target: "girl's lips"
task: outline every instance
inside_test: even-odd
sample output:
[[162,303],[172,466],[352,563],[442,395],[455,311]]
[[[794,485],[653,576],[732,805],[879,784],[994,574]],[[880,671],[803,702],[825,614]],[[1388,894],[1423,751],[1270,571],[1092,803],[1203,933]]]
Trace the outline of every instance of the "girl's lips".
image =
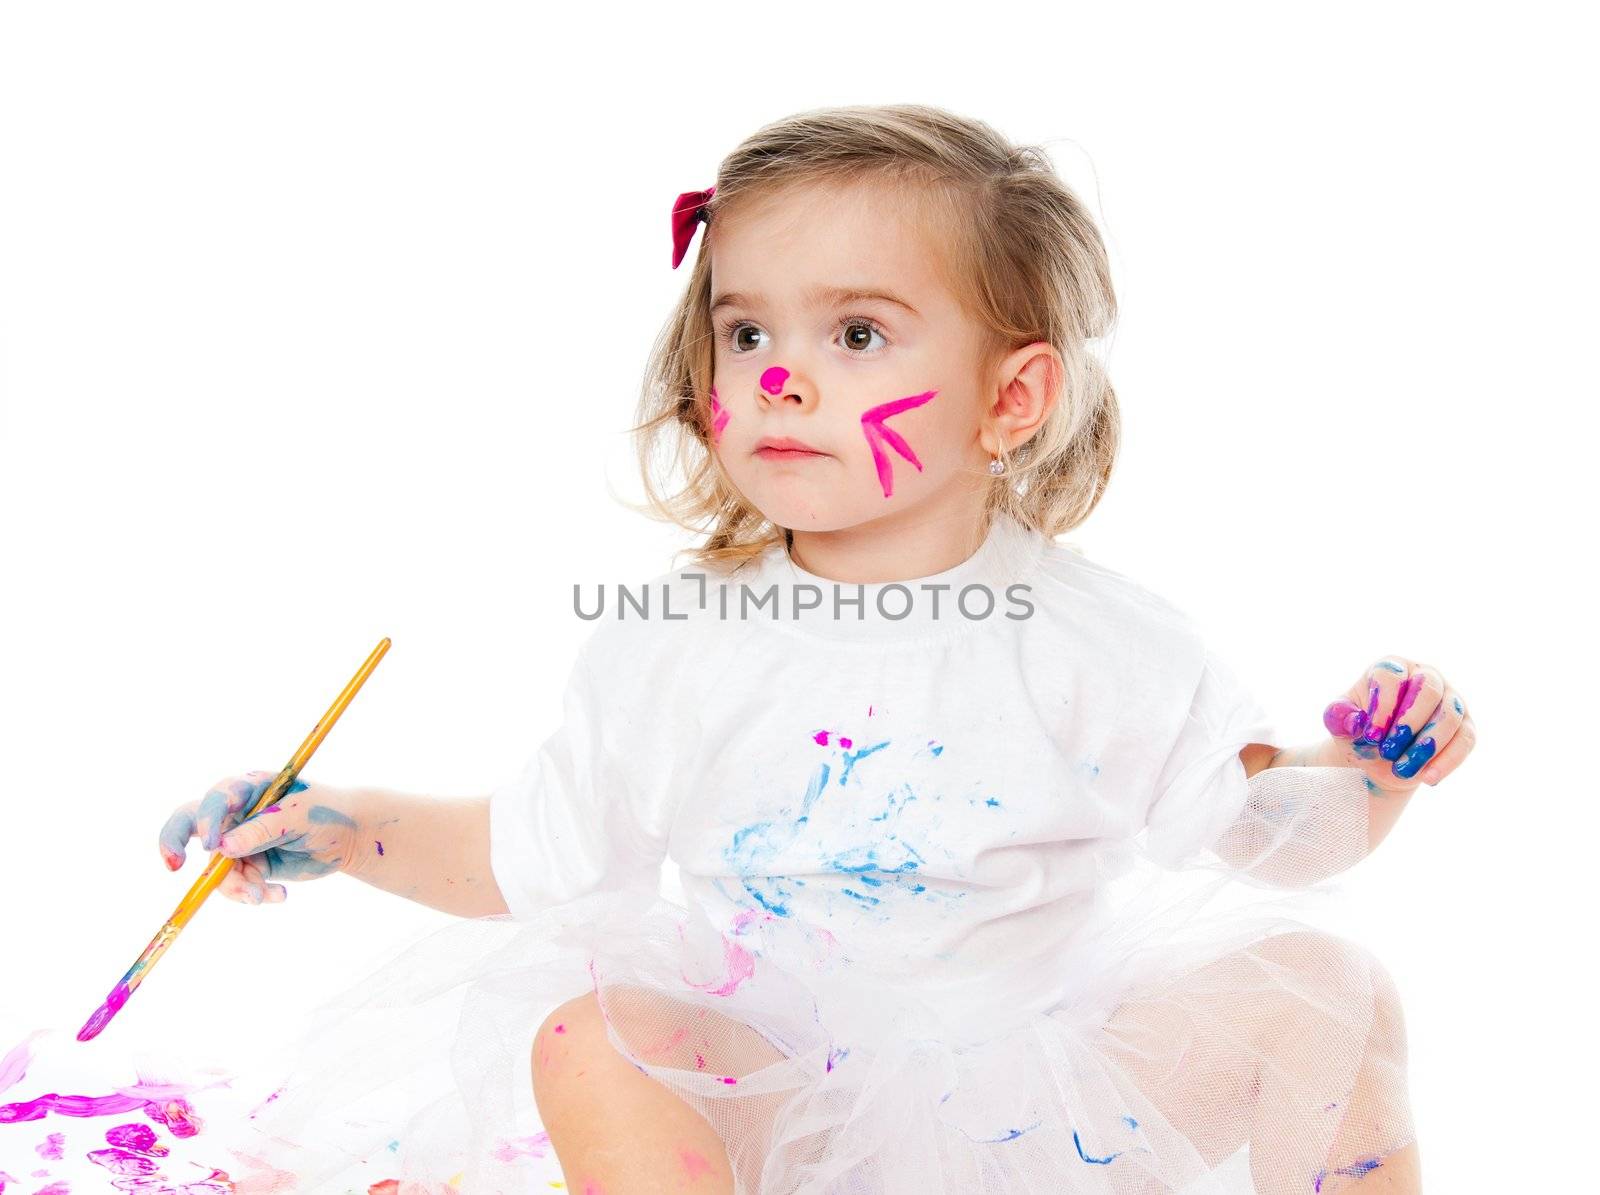
[[756,450],[755,455],[764,459],[775,461],[787,461],[817,458],[821,458],[827,454],[810,450],[786,448],[763,447]]

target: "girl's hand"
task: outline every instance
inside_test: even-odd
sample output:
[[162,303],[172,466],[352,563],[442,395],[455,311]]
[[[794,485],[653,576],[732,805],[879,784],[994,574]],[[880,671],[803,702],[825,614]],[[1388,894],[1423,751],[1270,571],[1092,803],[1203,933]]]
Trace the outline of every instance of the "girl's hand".
[[187,841],[197,835],[205,851],[218,851],[237,860],[217,887],[222,894],[241,903],[256,904],[286,900],[288,890],[281,884],[267,884],[268,879],[310,880],[347,869],[353,857],[357,826],[345,791],[298,780],[274,803],[246,821],[243,816],[277,775],[273,772],[257,771],[219,781],[200,801],[186,803],[173,812],[160,831],[160,848],[167,867],[175,871],[184,865]]
[[1423,781],[1434,785],[1461,764],[1476,743],[1475,724],[1456,691],[1449,686],[1438,669],[1396,656],[1387,656],[1375,663],[1342,698],[1329,704],[1322,715],[1326,729],[1343,744],[1347,763],[1361,768],[1373,784],[1390,791],[1408,791]]

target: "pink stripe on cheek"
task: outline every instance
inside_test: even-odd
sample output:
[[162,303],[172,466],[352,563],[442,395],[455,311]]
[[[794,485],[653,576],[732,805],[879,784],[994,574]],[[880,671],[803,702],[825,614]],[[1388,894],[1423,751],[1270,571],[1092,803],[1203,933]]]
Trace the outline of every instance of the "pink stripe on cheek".
[[727,409],[722,407],[718,399],[716,388],[712,387],[710,392],[711,396],[711,408],[713,415],[712,433],[714,442],[719,442],[724,428],[729,420],[730,414]]
[[938,393],[935,389],[917,395],[909,396],[881,404],[863,413],[861,417],[862,430],[867,440],[885,498],[891,497],[893,490],[893,474],[891,461],[883,446],[886,442],[920,471],[923,467],[908,442],[884,422],[887,418],[926,403]]
[[776,395],[780,393],[789,376],[789,371],[782,367],[773,366],[762,372],[759,381],[760,386],[770,394]]

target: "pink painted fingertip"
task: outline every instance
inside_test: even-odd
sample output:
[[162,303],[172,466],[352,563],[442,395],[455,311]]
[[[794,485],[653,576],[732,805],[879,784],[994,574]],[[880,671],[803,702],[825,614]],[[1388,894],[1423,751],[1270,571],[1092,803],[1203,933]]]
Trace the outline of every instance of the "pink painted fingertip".
[[1365,712],[1347,700],[1341,699],[1329,704],[1324,710],[1323,719],[1325,728],[1336,737],[1352,737],[1359,733],[1365,720]]

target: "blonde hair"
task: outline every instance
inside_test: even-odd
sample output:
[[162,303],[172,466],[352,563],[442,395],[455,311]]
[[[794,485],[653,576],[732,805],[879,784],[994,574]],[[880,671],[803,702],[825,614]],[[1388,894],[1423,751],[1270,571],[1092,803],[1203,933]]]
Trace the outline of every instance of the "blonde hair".
[[[947,253],[943,271],[961,305],[982,328],[986,368],[1014,349],[1041,340],[1055,347],[1064,362],[1063,393],[1031,439],[1002,456],[1006,469],[986,490],[989,513],[1004,512],[1051,538],[1083,522],[1101,498],[1111,474],[1120,438],[1120,410],[1104,370],[1085,342],[1108,334],[1117,313],[1104,244],[1086,209],[1037,146],[1014,146],[987,124],[926,105],[834,106],[797,113],[759,128],[721,162],[706,213],[708,239],[719,215],[734,205],[814,183],[846,184],[880,180],[898,184],[908,211],[934,220]],[[732,568],[789,537],[741,498],[721,470],[708,440],[714,349],[710,259],[703,238],[683,295],[652,349],[633,429],[648,503],[634,508],[707,536],[701,546],[684,550],[700,568]]]

